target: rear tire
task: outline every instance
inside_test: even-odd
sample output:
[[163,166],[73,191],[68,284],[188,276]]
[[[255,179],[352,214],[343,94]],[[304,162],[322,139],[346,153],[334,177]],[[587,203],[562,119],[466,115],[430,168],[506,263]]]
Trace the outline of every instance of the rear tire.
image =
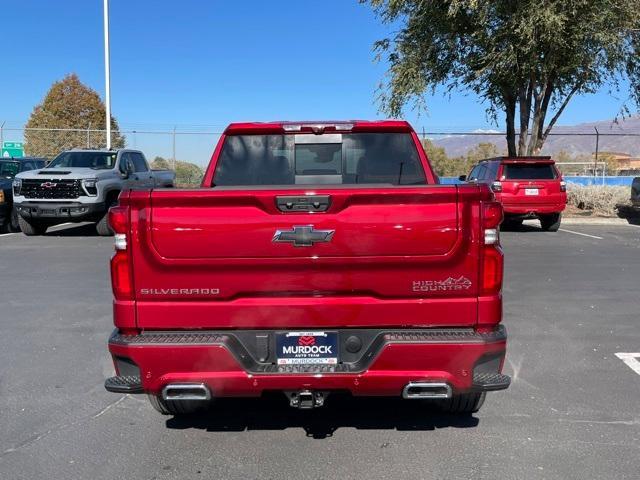
[[165,401],[160,396],[152,394],[148,394],[149,401],[155,410],[164,415],[172,415],[176,416],[181,415],[187,415],[206,410],[211,404],[212,402],[187,400]]
[[99,236],[112,236],[114,233],[110,226],[108,222],[108,211],[104,215],[96,224],[96,230]]
[[10,233],[15,233],[20,232],[19,217],[19,216],[16,209],[12,208],[10,219],[8,223],[7,224],[7,231]]
[[561,213],[554,213],[556,214],[541,215],[540,220],[541,226],[543,231],[557,232],[561,224]]
[[48,227],[43,224],[35,222],[30,222],[25,219],[21,216],[18,216],[18,223],[20,228],[25,235],[30,236],[43,235],[46,231]]
[[479,393],[470,393],[454,395],[449,399],[443,401],[441,405],[442,410],[448,413],[455,414],[470,414],[475,413],[480,410],[485,400],[486,392]]

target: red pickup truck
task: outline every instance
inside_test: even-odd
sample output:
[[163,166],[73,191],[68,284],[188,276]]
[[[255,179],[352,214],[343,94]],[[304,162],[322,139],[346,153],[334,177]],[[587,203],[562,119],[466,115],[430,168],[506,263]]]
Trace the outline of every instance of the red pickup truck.
[[342,391],[361,396],[388,396],[436,400],[446,411],[466,414],[479,410],[486,392],[508,388],[510,378],[502,373],[507,334],[501,323],[503,254],[498,240],[502,209],[487,185],[440,185],[413,129],[404,121],[231,123],[219,140],[199,190],[161,189],[122,192],[118,206],[109,211],[117,249],[111,261],[115,330],[108,342],[117,375],[106,380],[106,390],[123,393],[147,393],[153,406],[164,415],[195,412],[220,397],[256,397],[267,391],[283,391],[294,408],[320,407],[331,392]]

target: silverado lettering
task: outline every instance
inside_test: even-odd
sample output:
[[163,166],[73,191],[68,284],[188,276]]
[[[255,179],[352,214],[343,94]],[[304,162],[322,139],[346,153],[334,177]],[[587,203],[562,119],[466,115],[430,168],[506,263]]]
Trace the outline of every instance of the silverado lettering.
[[140,294],[143,295],[218,295],[220,292],[220,290],[216,288],[191,288],[187,289],[183,288],[182,289],[172,288],[152,288],[148,289],[144,288],[140,290]]
[[[208,407],[215,397],[258,397],[266,391],[282,390],[295,408],[319,407],[332,391],[346,391],[358,396],[395,396],[407,399],[432,399],[450,413],[470,413],[480,408],[486,392],[508,388],[510,378],[502,373],[506,347],[506,332],[502,324],[502,285],[503,255],[498,231],[503,211],[487,184],[440,185],[414,129],[405,121],[350,121],[346,122],[311,122],[237,123],[229,126],[219,140],[199,190],[160,188],[124,191],[108,216],[115,235],[116,251],[111,261],[115,330],[108,343],[117,374],[104,383],[109,392],[146,393],[158,412],[177,415]],[[224,289],[193,288],[189,285],[224,285]]]

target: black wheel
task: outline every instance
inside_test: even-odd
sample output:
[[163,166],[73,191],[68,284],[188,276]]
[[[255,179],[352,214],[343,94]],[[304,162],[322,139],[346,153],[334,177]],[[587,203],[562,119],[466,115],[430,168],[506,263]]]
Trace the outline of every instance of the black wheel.
[[544,231],[556,232],[559,228],[561,223],[561,216],[560,212],[555,214],[541,215],[540,220],[541,226]]
[[110,226],[108,222],[108,211],[104,215],[96,224],[96,230],[99,236],[112,236],[114,233]]
[[486,392],[480,393],[472,393],[453,395],[450,399],[444,400],[441,405],[442,410],[448,413],[457,414],[469,414],[477,412],[482,406],[485,400]]
[[16,209],[12,208],[10,220],[7,225],[7,228],[8,232],[13,233],[19,232],[20,230],[19,220],[19,216]]
[[28,236],[43,235],[47,229],[47,225],[46,225],[32,221],[28,221],[21,216],[18,216],[18,223],[20,228],[24,234]]
[[205,410],[210,406],[210,402],[202,401],[185,400],[165,401],[159,396],[151,394],[148,394],[149,401],[155,410],[164,415],[188,415],[200,411]]

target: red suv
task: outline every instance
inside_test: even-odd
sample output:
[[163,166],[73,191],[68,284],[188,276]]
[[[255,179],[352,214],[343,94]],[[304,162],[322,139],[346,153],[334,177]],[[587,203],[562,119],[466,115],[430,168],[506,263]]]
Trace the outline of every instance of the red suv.
[[493,191],[497,200],[503,204],[505,219],[503,223],[513,225],[521,224],[524,219],[531,218],[538,218],[544,231],[558,231],[561,221],[561,212],[565,209],[567,201],[566,186],[561,174],[550,157],[499,157],[482,160],[474,167],[468,176],[460,176],[461,180],[471,183],[487,183]]

